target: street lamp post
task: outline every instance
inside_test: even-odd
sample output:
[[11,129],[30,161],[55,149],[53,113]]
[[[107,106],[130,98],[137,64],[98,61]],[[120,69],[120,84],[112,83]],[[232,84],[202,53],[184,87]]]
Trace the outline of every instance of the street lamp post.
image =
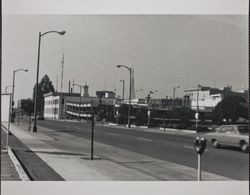
[[[150,123],[151,109],[150,111],[151,105],[151,95],[149,94],[154,94],[154,92],[153,91],[149,91],[148,96],[148,128],[150,127]],[[157,92],[157,90],[154,91]]]
[[12,85],[8,85],[10,86],[5,86],[5,93],[8,93],[8,88],[13,87]]
[[151,113],[150,108],[151,104],[150,106],[151,101],[150,103],[151,100],[150,93],[148,95],[148,129],[150,125],[150,117]]
[[13,79],[12,90],[12,94],[11,109],[11,122],[14,122],[14,99],[15,85],[15,76],[16,72],[22,71],[27,72],[28,72],[28,69],[16,69],[18,70],[14,70],[13,73]]
[[38,87],[39,71],[40,54],[40,49],[41,37],[47,34],[52,33],[56,33],[60,35],[63,35],[67,32],[63,31],[59,32],[60,31],[48,31],[44,33],[39,32],[39,35],[38,50],[37,67],[36,83],[35,90],[34,107],[34,119],[33,132],[37,132],[37,124],[36,126],[37,120],[37,101]]
[[198,85],[197,88],[197,99],[196,104],[197,102],[196,108],[196,112],[195,116],[196,120],[196,130],[198,130],[198,126],[199,116],[199,91],[201,87],[201,85]]
[[80,121],[80,117],[81,107],[81,98],[82,90],[82,86],[78,84],[74,83],[73,84],[74,87],[75,85],[79,87],[80,88],[80,92],[79,105],[79,110],[78,117],[78,121]]
[[129,84],[129,101],[128,116],[128,128],[130,128],[131,124],[130,126],[130,121],[131,107],[131,82],[132,82],[131,78],[132,80],[131,76],[132,68],[124,65],[117,65],[117,68],[119,68],[123,67],[129,70],[130,81]]
[[173,99],[175,99],[175,92],[176,88],[180,88],[180,86],[175,86],[173,89]]
[[123,85],[122,92],[122,98],[124,101],[124,97],[125,87],[125,80],[124,79],[120,79],[120,83],[121,81]]

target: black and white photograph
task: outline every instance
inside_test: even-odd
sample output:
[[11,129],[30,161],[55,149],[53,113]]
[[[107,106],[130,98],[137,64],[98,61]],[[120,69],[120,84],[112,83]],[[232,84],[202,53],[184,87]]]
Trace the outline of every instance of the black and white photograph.
[[[249,180],[249,120],[248,116],[249,104],[248,62],[248,14],[240,14],[136,14],[69,13],[61,14],[20,14],[2,14],[1,91],[1,185],[8,186],[10,181],[20,187],[34,182],[43,183],[45,188],[48,181],[57,184],[69,183],[86,185],[90,182],[95,182],[95,188],[104,181],[115,186],[117,181],[129,186],[141,182],[147,182],[141,185],[161,184],[162,186],[174,183],[170,188],[181,188],[189,183],[196,184],[209,183],[209,187],[220,184],[225,187],[239,183],[240,194],[247,194],[247,187]],[[14,194],[7,186],[1,193],[5,194]]]

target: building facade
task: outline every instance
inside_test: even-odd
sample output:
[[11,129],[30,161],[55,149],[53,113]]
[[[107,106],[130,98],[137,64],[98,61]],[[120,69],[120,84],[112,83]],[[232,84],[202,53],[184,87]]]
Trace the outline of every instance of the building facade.
[[66,104],[71,101],[73,101],[79,99],[80,95],[81,94],[75,93],[71,93],[55,92],[51,92],[49,93],[44,95],[44,117],[50,119],[62,119],[66,118]]
[[50,92],[52,93],[45,94],[44,97],[44,117],[48,119],[86,119],[91,117],[91,114],[100,114],[102,111],[102,115],[107,118],[112,118],[114,114],[114,112],[115,98],[105,98],[93,97],[87,96],[85,92],[81,97],[79,93],[70,93]]
[[225,87],[221,89],[213,88],[209,87],[197,86],[199,87],[187,89],[184,91],[186,96],[190,96],[189,97],[191,101],[191,109],[200,112],[212,112],[217,104],[225,97],[233,95],[236,96],[240,96],[247,100],[248,101],[247,91],[242,92],[238,92],[232,91],[232,87],[230,86]]

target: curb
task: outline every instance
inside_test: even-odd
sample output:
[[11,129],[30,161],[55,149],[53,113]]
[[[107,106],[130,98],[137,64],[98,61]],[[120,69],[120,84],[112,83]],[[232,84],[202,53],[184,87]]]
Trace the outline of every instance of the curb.
[[8,153],[19,175],[22,181],[30,181],[30,180],[27,174],[26,173],[18,160],[10,147],[9,146]]
[[3,131],[7,134],[8,132],[7,128],[2,124],[1,123],[1,127]]

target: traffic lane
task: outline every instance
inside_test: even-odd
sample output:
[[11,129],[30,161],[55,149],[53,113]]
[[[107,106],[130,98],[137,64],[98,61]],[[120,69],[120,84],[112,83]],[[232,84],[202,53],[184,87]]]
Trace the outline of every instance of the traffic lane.
[[[152,141],[157,142],[153,144],[161,144],[161,143],[170,145],[171,146],[178,146],[178,145],[182,146],[182,144],[186,145],[194,143],[193,142],[193,138],[183,136],[173,135],[159,134],[148,132],[133,131],[131,130],[118,129],[107,127],[95,127],[95,138],[99,140],[97,141],[102,141],[102,138],[103,139],[109,143],[113,143],[113,141],[117,141],[117,138],[113,137],[119,135],[118,142],[119,144],[119,141],[125,141],[126,144],[127,142],[126,141],[133,140],[132,145],[133,147],[133,142],[137,140],[139,144],[145,143],[142,141]],[[57,122],[53,123],[52,121],[47,122],[44,121],[37,123],[41,126],[56,130],[56,131],[65,132],[77,135],[81,135],[85,137],[86,138],[90,138],[91,134],[90,135],[91,125],[87,124],[82,124],[81,128],[80,126],[76,124],[72,123],[72,126],[69,126],[67,122],[66,125],[64,122],[60,123],[61,122]]]
[[[141,137],[145,136],[151,138],[157,139],[161,139],[165,137],[171,137],[171,140],[179,141],[180,137],[180,135],[168,134],[162,134],[151,132],[146,132],[138,130],[124,129],[111,127],[103,126],[104,127],[99,126],[95,126],[94,130],[96,131],[94,132],[105,132],[113,134],[126,135],[136,136]],[[81,133],[85,133],[87,131],[91,130],[91,123],[68,122],[60,121],[44,120],[46,121],[39,121],[38,124],[45,127],[50,128],[56,129],[56,130],[64,132],[69,131],[73,131]],[[185,143],[193,143],[193,138],[188,137],[186,136],[182,136],[183,142],[185,139]]]
[[[123,135],[122,139],[119,139],[119,136],[114,139],[110,140],[110,142],[107,141],[110,136],[106,134],[102,134],[102,143],[104,140],[107,144],[111,143],[116,146],[122,148],[135,152],[141,153],[150,156],[163,160],[165,160],[184,165],[195,168],[197,168],[197,155],[193,147],[193,138],[180,136],[176,141],[176,136],[162,136],[162,137],[157,134],[153,137],[147,136],[147,132],[145,132],[144,136],[139,137],[135,137],[130,140],[128,136]],[[219,150],[213,148],[209,145],[206,152],[202,156],[202,166],[203,170],[235,179],[240,180],[248,180],[248,155],[244,153],[238,151],[232,150]]]
[[[136,136],[141,137],[147,139],[154,139],[158,141],[159,142],[166,142],[166,139],[171,139],[169,140],[177,143],[180,142],[187,148],[193,148],[193,144],[194,138],[187,136],[183,135],[163,134],[147,132],[140,131],[134,130],[130,130],[117,128],[111,127],[113,128],[107,127],[100,127],[96,126],[95,129],[95,133],[99,132],[106,132],[110,135],[124,135],[122,134],[128,135],[128,134],[134,137]],[[89,131],[91,130],[91,126],[90,124],[74,122],[49,121],[44,121],[41,123],[45,124],[45,127],[53,128],[58,130],[59,131],[80,132],[78,133],[83,134],[90,135]],[[223,150],[223,154],[227,155],[231,155],[231,153],[242,156],[247,156],[243,154],[245,153],[240,152],[237,150],[229,148],[225,148],[227,149]],[[210,143],[208,143],[208,147],[212,147]],[[220,151],[216,149],[215,151]],[[239,156],[236,157],[239,158]]]
[[[111,145],[135,152],[140,153],[164,160],[166,160],[180,164],[196,168],[197,166],[197,155],[192,148],[193,138],[175,135],[165,135],[153,133],[118,129],[106,127],[95,127],[95,141]],[[248,168],[248,157],[246,154],[236,151],[214,149],[209,147],[207,152],[203,155],[203,170],[226,176],[234,179],[245,180],[248,178],[247,172]],[[90,125],[86,124],[81,124],[71,125],[71,131],[67,131],[68,127],[59,122],[54,123],[50,121],[47,125],[53,126],[61,131],[90,139]]]
[[[181,142],[185,148],[189,148],[193,149],[193,144],[194,138],[195,136],[192,137],[183,135],[165,134],[156,133],[152,132],[144,132],[140,130],[133,130],[123,129],[111,127],[105,127],[95,126],[95,133],[99,132],[106,132],[110,135],[112,136],[117,135],[115,136],[122,135],[130,135],[134,137],[138,137],[142,139],[151,140],[156,140],[159,142],[166,142],[166,139],[174,142],[173,144]],[[58,129],[62,131],[70,131],[72,130],[81,133],[86,133],[86,135],[89,135],[89,130],[91,130],[91,124],[81,123],[77,122],[73,122],[51,121],[44,121],[40,124],[44,123],[46,128],[47,127]],[[224,155],[231,155],[231,153],[242,156],[247,156],[241,152],[237,149],[231,147],[225,147],[223,151]],[[208,147],[212,148],[211,143],[207,143]],[[238,160],[239,156],[237,156]]]

